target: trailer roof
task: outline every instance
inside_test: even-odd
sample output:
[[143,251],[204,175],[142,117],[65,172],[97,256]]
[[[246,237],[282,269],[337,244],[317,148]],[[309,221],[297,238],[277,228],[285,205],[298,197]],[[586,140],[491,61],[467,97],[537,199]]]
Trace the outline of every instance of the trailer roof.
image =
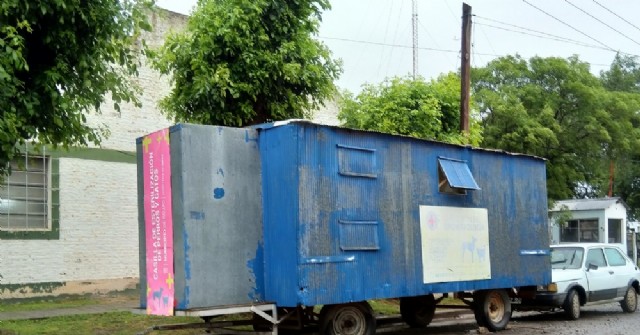
[[463,145],[455,144],[434,140],[429,140],[405,135],[386,133],[377,131],[357,129],[340,126],[328,125],[319,123],[304,119],[289,119],[287,120],[277,121],[269,123],[265,123],[252,126],[251,127],[259,130],[266,129],[294,124],[303,124],[327,127],[329,128],[340,129],[359,132],[368,133],[381,134],[406,138],[410,138],[416,140],[430,142],[470,149],[475,150],[504,154],[512,156],[523,156],[546,161],[547,159],[542,157],[528,154],[516,153],[498,149],[476,147],[469,145]]

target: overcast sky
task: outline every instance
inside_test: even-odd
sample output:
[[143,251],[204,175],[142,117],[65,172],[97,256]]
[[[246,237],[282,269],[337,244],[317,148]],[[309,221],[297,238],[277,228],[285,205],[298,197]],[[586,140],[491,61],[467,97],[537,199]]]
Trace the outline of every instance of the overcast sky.
[[[534,56],[553,56],[568,57],[576,53],[582,60],[591,63],[593,74],[608,68],[617,51],[640,56],[640,22],[636,18],[640,12],[640,0],[467,0],[473,13],[472,41],[473,45],[472,66],[482,66],[498,56],[518,54],[526,58]],[[342,59],[344,66],[344,72],[336,84],[357,93],[363,83],[379,83],[386,77],[412,74],[412,0],[333,0],[331,10],[324,13],[318,38],[332,49],[334,57]],[[427,78],[434,78],[443,73],[457,71],[460,66],[460,46],[462,1],[450,0],[417,0],[418,12],[418,44],[419,48],[418,73]],[[187,15],[197,0],[158,0],[158,6]]]

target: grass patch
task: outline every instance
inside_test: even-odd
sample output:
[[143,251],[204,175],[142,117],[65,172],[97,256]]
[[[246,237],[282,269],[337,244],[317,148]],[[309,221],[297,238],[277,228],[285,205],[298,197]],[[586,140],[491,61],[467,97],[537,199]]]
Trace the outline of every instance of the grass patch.
[[0,312],[28,311],[41,310],[46,310],[62,308],[71,308],[99,304],[101,299],[85,297],[67,297],[65,298],[59,298],[43,299],[43,298],[24,300],[26,299],[7,300],[3,300],[0,306]]
[[[47,310],[65,308],[73,308],[85,306],[111,303],[117,301],[124,301],[134,306],[138,304],[138,297],[139,291],[134,289],[121,291],[100,295],[91,294],[79,295],[63,295],[52,297],[41,297],[14,299],[6,299],[0,300],[0,312],[32,311],[39,310]],[[5,335],[1,333],[0,335]]]
[[370,300],[369,303],[373,309],[376,314],[381,315],[392,315],[400,313],[399,303],[399,299],[388,299],[384,300]]
[[[94,335],[138,335],[153,326],[161,325],[187,323],[201,323],[202,319],[195,317],[168,317],[141,315],[126,311],[116,311],[100,314],[88,314],[54,317],[42,319],[0,321],[0,335],[75,335],[79,334]],[[73,308],[91,305],[110,304],[116,302],[121,306],[138,306],[138,290],[129,291],[97,296],[95,295],[69,296],[50,298],[38,298],[0,301],[0,312],[11,312]],[[399,299],[369,300],[371,306],[377,315],[399,315]],[[155,335],[169,334],[174,335],[202,335],[205,331],[201,328],[197,329],[162,331],[154,331],[148,334]],[[219,318],[215,321],[228,320],[248,319],[251,315],[243,314],[241,315],[230,315]],[[450,305],[464,304],[458,299],[446,298],[440,303]],[[316,312],[319,312],[321,306],[316,306]]]
[[[137,315],[130,312],[109,312],[111,313],[77,315],[56,317],[44,319],[5,321],[0,322],[0,335],[75,335],[79,334],[96,335],[133,335],[138,334],[153,326],[158,325],[184,323],[202,322],[200,318],[182,317],[163,317],[157,316]],[[200,335],[204,332],[201,328],[188,330],[153,332],[150,334]]]

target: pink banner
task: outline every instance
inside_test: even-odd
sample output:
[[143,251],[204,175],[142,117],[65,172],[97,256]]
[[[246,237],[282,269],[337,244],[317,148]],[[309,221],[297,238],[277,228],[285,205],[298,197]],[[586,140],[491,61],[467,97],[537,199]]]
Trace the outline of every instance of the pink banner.
[[147,308],[147,314],[158,315],[173,315],[174,299],[173,238],[170,157],[169,136],[169,129],[164,129],[151,134],[144,137],[142,142],[143,148],[144,208],[146,247]]

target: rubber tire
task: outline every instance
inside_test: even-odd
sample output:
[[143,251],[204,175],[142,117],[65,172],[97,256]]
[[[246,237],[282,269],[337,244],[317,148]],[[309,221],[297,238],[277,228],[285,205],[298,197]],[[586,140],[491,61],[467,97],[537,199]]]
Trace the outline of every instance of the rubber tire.
[[[252,327],[254,331],[263,332],[271,332],[273,329],[273,325],[269,322],[260,316],[256,314],[252,314]],[[271,315],[270,311],[265,313]]]
[[489,290],[485,291],[478,291],[474,292],[474,315],[479,326],[484,327],[493,332],[504,330],[509,322],[512,315],[511,302],[505,290]]
[[325,335],[374,335],[376,331],[376,320],[369,304],[365,302],[352,303],[335,305],[325,305],[322,309],[320,315],[320,334]]
[[573,289],[568,292],[562,307],[565,317],[569,320],[576,320],[580,318],[580,299],[577,290]]
[[400,313],[403,321],[412,328],[425,328],[430,324],[434,316],[436,308],[436,304],[434,296],[431,294],[429,295],[410,297],[406,297],[400,298]]
[[634,287],[630,285],[626,292],[624,298],[620,303],[622,310],[626,313],[632,313],[636,311],[638,302],[638,298],[637,293]]

